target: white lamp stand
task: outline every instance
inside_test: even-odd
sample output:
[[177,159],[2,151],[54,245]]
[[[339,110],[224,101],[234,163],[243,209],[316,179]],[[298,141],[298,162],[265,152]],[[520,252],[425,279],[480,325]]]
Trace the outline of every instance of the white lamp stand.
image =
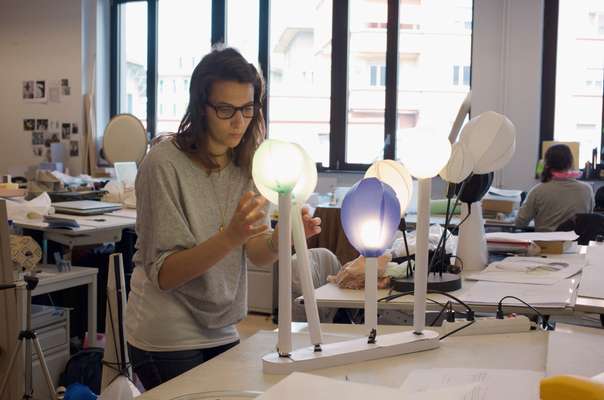
[[[279,339],[278,352],[268,354],[263,357],[263,372],[271,374],[287,374],[298,371],[307,371],[411,353],[433,349],[439,346],[438,333],[434,331],[424,330],[425,320],[428,250],[429,204],[431,185],[431,179],[421,179],[419,187],[418,208],[416,266],[416,293],[414,308],[414,331],[376,336],[377,331],[377,257],[367,257],[365,268],[365,324],[369,339],[364,337],[330,344],[322,344],[318,352],[316,346],[310,346],[290,351],[288,356],[283,352],[285,340],[282,336],[288,335],[291,350],[291,324],[285,322],[281,311],[282,301],[282,285],[287,284],[280,275],[279,320]],[[281,213],[281,205],[282,197],[280,197],[280,234],[283,235],[283,217],[290,217]],[[288,332],[282,333],[282,323],[287,325]],[[279,269],[281,275],[282,268],[280,260]],[[311,326],[311,340],[314,330]],[[291,286],[291,274],[288,281]],[[280,236],[280,251],[282,244]]]
[[279,260],[278,264],[279,280],[279,288],[278,305],[279,309],[278,322],[278,334],[277,357],[288,357],[292,350],[291,324],[292,316],[292,293],[291,289],[292,277],[291,250],[291,193],[279,193]]
[[[459,226],[458,240],[456,256],[463,261],[463,270],[468,271],[483,270],[487,264],[488,256],[485,236],[484,223],[482,213],[481,202],[473,202],[468,209],[467,203],[462,203],[461,216],[462,222],[467,216],[467,220]],[[468,211],[471,211],[468,218]]]

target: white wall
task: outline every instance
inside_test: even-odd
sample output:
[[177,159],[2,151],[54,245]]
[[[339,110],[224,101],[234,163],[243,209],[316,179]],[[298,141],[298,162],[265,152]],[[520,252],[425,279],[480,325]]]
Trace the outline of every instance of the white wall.
[[535,183],[534,172],[538,154],[540,122],[541,92],[541,73],[543,16],[543,0],[475,0],[473,43],[472,76],[472,115],[475,116],[485,111],[494,110],[507,116],[515,124],[517,131],[516,151],[512,160],[503,170],[497,173],[494,184],[501,187],[527,190]]
[[[73,135],[73,139],[82,140],[83,119],[82,74],[84,58],[82,52],[82,6],[79,0],[63,0],[59,1],[41,0],[3,0],[0,9],[0,173],[23,174],[28,167],[36,165],[44,159],[33,155],[31,132],[23,131],[23,118],[46,118],[63,122],[77,122],[80,134]],[[56,81],[67,77],[71,86],[71,96],[61,96],[61,103],[25,103],[22,98],[22,81],[35,79],[39,80]],[[67,156],[67,166],[72,174],[79,174],[81,170],[81,157],[71,157]]]

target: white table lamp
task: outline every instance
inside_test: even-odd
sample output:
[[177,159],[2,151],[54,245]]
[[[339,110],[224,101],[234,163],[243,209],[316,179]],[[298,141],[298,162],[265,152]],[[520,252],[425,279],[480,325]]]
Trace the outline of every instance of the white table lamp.
[[[256,186],[260,193],[272,203],[278,205],[280,210],[279,227],[279,248],[280,252],[279,263],[279,332],[285,332],[278,337],[282,340],[277,347],[287,355],[291,350],[291,339],[286,339],[285,335],[291,335],[291,262],[287,261],[282,264],[281,247],[281,235],[284,230],[282,220],[290,218],[281,213],[281,209],[286,206],[279,201],[285,196],[280,196],[279,187],[291,190],[291,218],[294,246],[296,251],[305,309],[309,326],[311,343],[317,352],[321,350],[322,336],[318,311],[309,263],[307,245],[301,213],[301,207],[316,187],[318,176],[314,161],[299,144],[269,140],[265,140],[256,153],[252,172]],[[289,177],[287,185],[276,181],[270,171],[277,169],[288,169],[292,160],[299,164],[291,167],[295,170],[300,170],[297,180],[293,185]],[[290,270],[282,274],[281,265]],[[288,157],[275,154],[281,151]],[[289,253],[289,246],[282,251]],[[281,171],[279,176],[285,176],[285,172]]]

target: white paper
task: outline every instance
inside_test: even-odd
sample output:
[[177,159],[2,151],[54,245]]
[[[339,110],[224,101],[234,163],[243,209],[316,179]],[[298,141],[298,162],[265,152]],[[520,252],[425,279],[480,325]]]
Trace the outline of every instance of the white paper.
[[422,392],[404,394],[400,389],[333,379],[299,372],[294,372],[259,396],[257,400],[280,400],[284,399],[293,400],[311,399],[316,400],[332,400],[336,399],[357,400],[379,399],[390,400],[400,399],[405,400],[473,400],[472,396],[468,397],[477,385],[471,384],[460,385],[455,387],[444,387]]
[[503,241],[507,240],[514,241],[575,241],[579,236],[573,231],[568,232],[521,232],[517,233],[503,232],[492,232],[485,234],[486,240],[498,240]]
[[583,269],[581,277],[580,284],[578,290],[578,295],[580,296],[593,298],[604,299],[604,270],[600,267],[592,266],[588,266]]
[[405,395],[438,389],[459,387],[463,385],[474,385],[470,392],[463,396],[462,400],[539,400],[539,382],[544,376],[543,372],[523,370],[477,369],[455,368],[435,368],[433,369],[422,369],[411,372],[401,387],[401,389]]
[[589,333],[575,332],[570,333],[554,331],[549,332],[546,367],[546,375],[549,376],[563,374],[577,375],[587,377],[591,377],[604,371],[604,335],[595,333],[599,331],[594,330],[594,334]]
[[482,271],[466,276],[466,279],[497,282],[520,283],[543,285],[551,285],[573,276],[580,272],[585,267],[585,259],[582,257],[578,258],[560,257],[508,257],[503,260],[494,262],[490,264]]
[[522,192],[521,190],[514,190],[504,189],[498,188],[491,186],[488,191],[489,194],[491,194],[504,197],[520,197]]
[[[540,285],[481,281],[476,283],[460,296],[461,300],[474,304],[483,304],[496,305],[505,296],[514,296],[519,298],[534,307],[549,308],[559,308],[574,304],[576,297],[576,290],[579,279],[572,278],[566,279],[552,285]],[[526,307],[525,305],[513,299],[506,299],[502,304]]]

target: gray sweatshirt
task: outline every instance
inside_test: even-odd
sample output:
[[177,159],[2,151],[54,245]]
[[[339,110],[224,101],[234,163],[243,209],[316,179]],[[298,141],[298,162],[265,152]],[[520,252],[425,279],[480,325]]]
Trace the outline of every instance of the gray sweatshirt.
[[213,236],[222,224],[228,224],[242,195],[253,188],[252,180],[232,163],[219,172],[209,175],[176,147],[173,141],[164,141],[155,145],[143,160],[136,181],[137,215],[136,231],[138,236],[134,258],[135,270],[127,312],[127,330],[129,342],[145,350],[156,351],[211,347],[238,339],[234,325],[246,316],[247,289],[246,260],[243,247],[236,248],[204,274],[176,289],[165,291],[159,288],[158,275],[164,261],[171,253],[191,248]]
[[594,197],[592,188],[588,184],[571,179],[553,179],[548,182],[538,184],[530,190],[525,201],[519,211],[515,221],[517,226],[527,226],[533,218],[535,221],[535,231],[555,231],[557,227],[578,213],[589,213],[593,211],[594,203]]

